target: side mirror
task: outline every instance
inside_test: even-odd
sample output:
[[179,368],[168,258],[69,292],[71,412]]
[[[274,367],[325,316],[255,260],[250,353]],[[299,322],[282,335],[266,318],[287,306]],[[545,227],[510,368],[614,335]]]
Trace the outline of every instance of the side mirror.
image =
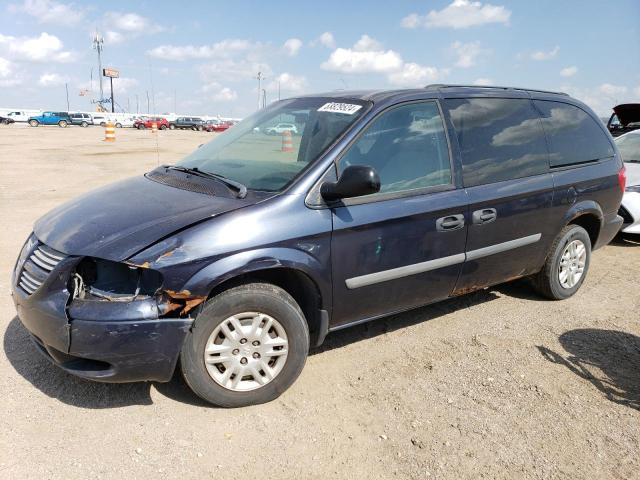
[[376,193],[380,191],[381,182],[378,173],[371,166],[353,165],[345,169],[337,182],[326,182],[322,184],[320,192],[323,198],[327,201],[333,201],[345,198],[357,197]]

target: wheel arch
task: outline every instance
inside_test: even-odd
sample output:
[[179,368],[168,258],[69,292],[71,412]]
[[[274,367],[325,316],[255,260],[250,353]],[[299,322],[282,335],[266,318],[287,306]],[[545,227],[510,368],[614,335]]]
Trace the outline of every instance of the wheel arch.
[[185,284],[184,289],[194,293],[205,295],[210,298],[236,286],[254,282],[264,282],[278,286],[291,295],[303,311],[309,328],[311,345],[316,346],[321,344],[328,330],[329,316],[331,309],[331,288],[330,281],[318,274],[320,266],[319,262],[303,252],[286,249],[276,249],[285,251],[277,255],[264,256],[257,252],[252,252],[248,261],[247,253],[234,255],[215,262],[201,270]]
[[598,247],[597,243],[603,223],[604,217],[602,210],[596,202],[592,201],[586,201],[574,205],[567,213],[565,217],[566,225],[572,224],[580,226],[586,230],[590,238],[592,249],[594,249]]

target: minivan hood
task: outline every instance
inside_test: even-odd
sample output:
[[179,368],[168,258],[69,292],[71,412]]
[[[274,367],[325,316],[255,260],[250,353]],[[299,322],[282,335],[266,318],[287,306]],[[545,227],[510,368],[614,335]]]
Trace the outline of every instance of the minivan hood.
[[230,198],[188,191],[158,183],[143,176],[139,176],[112,184],[87,193],[52,210],[37,221],[33,230],[39,240],[52,248],[69,255],[93,256],[115,261],[121,261],[168,235],[204,219],[254,203],[257,200]]

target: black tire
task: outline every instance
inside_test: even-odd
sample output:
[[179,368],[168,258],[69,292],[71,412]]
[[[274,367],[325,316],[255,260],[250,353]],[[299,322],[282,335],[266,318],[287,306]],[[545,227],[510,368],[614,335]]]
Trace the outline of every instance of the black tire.
[[58,123],[59,127],[64,128],[66,128],[68,124],[67,121],[63,120],[60,120]]
[[117,128],[122,128],[122,124],[120,123],[116,123],[115,126]]
[[162,125],[158,128],[161,130],[166,130],[167,128],[167,126],[166,125]]
[[31,127],[35,127],[39,126],[39,122],[37,120],[33,119],[28,122]]
[[80,126],[84,128],[88,127],[88,123],[86,121],[82,121],[84,122],[81,122]]
[[171,130],[175,130],[176,129],[176,125],[174,124],[170,124],[169,127]]
[[[230,289],[209,300],[197,317],[186,339],[181,353],[180,362],[185,381],[198,396],[215,405],[227,408],[239,407],[264,403],[275,399],[292,385],[303,369],[309,349],[309,335],[307,323],[299,306],[287,292],[276,286],[264,283],[252,283]],[[204,351],[210,335],[221,322],[233,315],[248,311],[264,313],[276,319],[285,330],[289,344],[286,361],[280,373],[262,387],[248,391],[233,391],[222,386],[214,381],[207,371],[204,361]]]
[[[591,241],[589,236],[585,229],[577,225],[570,224],[563,228],[554,241],[550,248],[548,256],[541,271],[532,277],[533,284],[536,290],[543,296],[552,300],[562,300],[570,297],[576,293],[584,281],[587,275],[589,267],[591,254]],[[567,245],[574,240],[580,240],[584,245],[586,249],[586,257],[584,269],[582,275],[576,284],[571,288],[566,288],[561,285],[559,275],[560,261],[563,253]]]
[[140,130],[144,130],[145,129],[145,125],[143,124],[139,124],[137,128]]

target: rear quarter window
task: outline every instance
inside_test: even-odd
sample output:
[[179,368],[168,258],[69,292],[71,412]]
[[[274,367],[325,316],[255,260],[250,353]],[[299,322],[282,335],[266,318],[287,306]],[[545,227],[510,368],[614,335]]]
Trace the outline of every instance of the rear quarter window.
[[448,99],[444,101],[444,105],[452,121],[461,151],[463,170],[463,182],[466,187],[480,185],[547,173],[549,168],[547,146],[540,118],[529,99],[510,99],[486,98]]
[[613,147],[607,136],[596,120],[579,107],[561,102],[539,100],[535,100],[534,104],[541,114],[544,128],[549,143],[550,163],[552,167],[558,167],[583,163],[610,157],[614,155]]

